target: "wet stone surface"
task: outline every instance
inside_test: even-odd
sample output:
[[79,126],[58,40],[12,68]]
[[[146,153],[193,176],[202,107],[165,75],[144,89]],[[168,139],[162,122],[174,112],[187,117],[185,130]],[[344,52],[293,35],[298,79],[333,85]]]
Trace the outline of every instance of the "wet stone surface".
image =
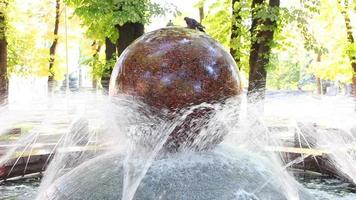
[[[110,95],[113,96],[121,94],[131,95],[150,106],[157,114],[163,109],[173,113],[185,109],[190,106],[198,105],[204,102],[209,103],[222,102],[228,98],[235,96],[241,93],[241,89],[240,80],[235,62],[229,53],[216,41],[204,33],[190,29],[173,27],[161,29],[145,34],[126,49],[119,59],[112,74],[110,86]],[[199,108],[189,115],[183,124],[175,128],[171,134],[167,144],[172,149],[180,148],[184,144],[191,145],[194,140],[195,136],[199,131],[195,124],[204,124],[211,116],[213,112],[210,108]],[[222,139],[218,137],[211,138],[212,143],[219,143]],[[201,118],[200,122],[191,122],[196,120]],[[168,117],[173,119],[175,115]]]
[[162,108],[174,109],[199,104],[203,102],[212,102],[221,101],[229,97],[239,94],[241,90],[240,86],[240,82],[235,62],[228,52],[226,52],[220,44],[205,34],[194,30],[182,28],[167,28],[148,33],[133,43],[122,55],[116,65],[111,79],[110,92],[112,96],[118,93],[123,93],[141,97],[144,102],[150,105]]

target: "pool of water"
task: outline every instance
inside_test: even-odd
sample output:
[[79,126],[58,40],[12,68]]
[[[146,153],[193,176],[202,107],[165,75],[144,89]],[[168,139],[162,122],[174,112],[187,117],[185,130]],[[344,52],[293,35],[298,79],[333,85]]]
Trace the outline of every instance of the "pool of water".
[[4,182],[0,182],[0,200],[30,200],[35,199],[35,198],[41,179],[39,176],[32,176],[34,177],[30,177],[16,180],[12,180]]
[[316,198],[316,199],[323,200],[355,200],[356,198],[356,186],[334,178],[323,178],[317,175],[309,174],[304,174],[304,175],[297,178],[299,182],[311,192]]
[[[356,186],[353,185],[334,178],[322,178],[316,175],[307,174],[298,176],[298,181],[302,184],[319,200],[356,200]],[[41,178],[34,176],[36,177],[24,178],[24,179],[8,181],[0,183],[0,200],[30,200],[35,199],[38,187],[39,187]]]

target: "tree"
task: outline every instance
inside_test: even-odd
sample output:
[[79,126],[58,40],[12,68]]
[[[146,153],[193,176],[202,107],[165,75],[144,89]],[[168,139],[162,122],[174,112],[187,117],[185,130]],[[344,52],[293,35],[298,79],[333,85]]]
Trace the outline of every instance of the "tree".
[[248,73],[249,69],[248,64],[251,37],[250,32],[251,24],[250,26],[251,16],[251,0],[231,0],[231,30],[229,48],[230,46],[230,53],[234,58],[237,64],[240,71]]
[[241,34],[241,25],[242,19],[240,14],[239,16],[240,9],[236,8],[238,6],[234,7],[239,3],[240,0],[232,0],[232,18],[231,22],[232,22],[231,28],[230,47],[230,54],[234,57],[237,64],[240,70],[240,57],[236,55],[238,50],[239,50],[239,46]]
[[143,22],[133,22],[129,21],[122,25],[117,25],[115,26],[119,34],[119,37],[117,41],[117,54],[120,56],[123,51],[135,40],[142,35],[143,35],[144,31],[144,26]]
[[53,67],[55,62],[56,50],[58,42],[58,34],[60,19],[60,0],[56,0],[55,16],[55,20],[53,34],[53,40],[51,45],[49,49],[49,57],[50,55],[49,62],[49,67],[48,86],[48,91],[51,92],[53,91],[54,83],[54,76]]
[[279,10],[280,0],[270,0],[269,5],[265,5],[264,0],[252,0],[252,15],[251,38],[251,46],[249,63],[250,69],[249,74],[249,78],[248,95],[251,100],[255,98],[264,99],[266,86],[267,71],[267,67],[270,59],[271,47],[273,40],[274,33],[277,28],[277,21],[279,17]]
[[[320,77],[316,77],[317,90],[317,94],[321,95],[322,93],[323,95],[322,89],[322,85]],[[321,56],[322,56],[320,52],[317,56],[317,58],[316,62],[320,63],[321,61]]]
[[344,21],[344,18],[340,11],[341,8],[336,0],[321,0],[319,1],[316,0],[312,1],[305,1],[304,3],[306,8],[313,11],[310,16],[306,17],[304,16],[300,18],[303,23],[298,24],[304,37],[305,48],[315,55],[307,71],[314,76],[316,80],[316,91],[321,94],[325,93],[326,89],[326,85],[321,84],[326,81],[334,81],[343,84],[347,84],[352,80],[353,72],[352,68],[350,66],[350,44],[348,41],[347,34],[340,34],[340,32],[347,32]]
[[106,61],[111,61],[109,60],[115,59],[116,53],[116,44],[115,44],[112,42],[111,42],[110,38],[106,37],[105,40],[105,55]]
[[352,84],[352,95],[356,100],[356,45],[352,29],[350,16],[348,12],[349,12],[349,0],[344,0],[343,5],[341,1],[342,0],[338,0],[338,2],[340,9],[341,13],[343,16],[345,24],[347,37],[347,40],[349,44],[348,47],[348,53],[347,53],[351,63],[352,71],[353,69]]
[[[6,76],[1,77],[24,76],[38,76],[48,78],[49,74],[53,75],[52,79],[59,80],[63,79],[66,72],[65,64],[65,51],[57,51],[60,49],[64,49],[64,45],[61,43],[57,43],[56,52],[51,70],[49,73],[49,64],[50,58],[49,53],[49,49],[56,37],[60,42],[65,32],[60,28],[58,31],[58,37],[54,36],[55,8],[56,0],[43,0],[39,1],[29,0],[0,0],[0,3],[7,2],[6,11],[6,27],[7,59]],[[82,30],[78,27],[79,21],[77,17],[73,17],[68,20],[68,26],[70,30],[68,36],[69,43],[73,46],[79,46],[78,38],[82,38]],[[64,20],[60,19],[59,27],[61,27]],[[3,11],[3,4],[1,4],[1,11]],[[0,53],[6,53],[2,49]],[[6,84],[0,84],[6,88]],[[73,11],[68,8],[69,13]],[[7,79],[3,79],[7,84]]]
[[113,63],[116,59],[117,52],[117,48],[116,44],[111,41],[110,38],[106,37],[105,40],[105,57],[106,63],[104,63],[105,67],[103,68],[100,76],[98,77],[101,83],[101,86],[106,89],[108,89],[109,85],[110,78],[110,74],[112,70],[112,67]]
[[[94,63],[91,64],[93,68],[98,65],[94,64],[99,60],[99,53],[101,48],[101,44],[99,42],[95,41],[94,41],[92,45],[91,45],[94,50],[94,52],[92,56],[92,62],[94,62]],[[97,83],[95,77],[93,80],[93,88],[97,88]]]
[[198,7],[199,13],[199,22],[202,23],[205,16],[205,14],[204,5],[206,0],[201,0],[194,6]]
[[203,23],[206,28],[206,32],[212,37],[221,43],[228,50],[230,47],[231,23],[220,23],[223,22],[230,22],[231,20],[231,12],[229,12],[231,9],[231,0],[224,0],[220,1],[216,1],[212,4],[209,6],[209,10],[203,21]]
[[[159,5],[148,0],[121,0],[117,1],[107,0],[84,0],[80,1],[74,0],[64,0],[67,4],[75,8],[75,14],[81,18],[83,23],[87,28],[87,35],[94,40],[105,41],[107,50],[106,51],[108,59],[112,58],[113,52],[112,44],[116,44],[115,55],[120,55],[127,46],[144,33],[144,24],[148,22],[152,16],[162,14],[163,10]],[[103,73],[101,77],[107,80],[110,75],[113,66],[110,60],[106,60],[111,67],[104,67],[108,70],[102,70]]]
[[0,0],[0,104],[6,102],[8,92],[8,88],[7,67],[7,49],[6,30],[6,13],[5,15],[7,4],[8,4],[7,0]]
[[[53,42],[56,37],[54,36],[55,8],[56,1],[52,0],[43,0],[39,1],[27,0],[11,0],[11,2],[8,6],[7,11],[7,31],[8,53],[8,75],[35,76],[46,77],[47,79],[51,73],[56,81],[63,79],[66,72],[65,63],[65,51],[58,51],[58,49],[64,49],[64,44],[59,42],[56,46],[56,51],[51,71],[49,71],[49,63],[50,59],[49,50]],[[81,27],[76,26],[80,23],[77,17],[72,17],[67,21],[69,30],[68,35],[68,39],[70,46],[79,46],[79,41],[83,40]],[[64,30],[59,28],[57,38],[60,42],[64,34]],[[59,27],[63,26],[63,20],[64,15],[60,15]],[[71,9],[66,10],[71,13]]]

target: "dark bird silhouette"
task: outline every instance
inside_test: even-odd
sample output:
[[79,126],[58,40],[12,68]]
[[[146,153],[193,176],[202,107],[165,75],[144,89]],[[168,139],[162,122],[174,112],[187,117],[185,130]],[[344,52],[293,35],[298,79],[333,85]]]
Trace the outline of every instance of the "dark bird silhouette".
[[194,19],[187,17],[184,18],[184,19],[186,23],[188,28],[193,29],[197,29],[203,32],[205,32],[205,27],[203,26],[198,22]]
[[173,24],[172,20],[169,20],[169,21],[166,26],[168,27],[173,26],[175,25]]

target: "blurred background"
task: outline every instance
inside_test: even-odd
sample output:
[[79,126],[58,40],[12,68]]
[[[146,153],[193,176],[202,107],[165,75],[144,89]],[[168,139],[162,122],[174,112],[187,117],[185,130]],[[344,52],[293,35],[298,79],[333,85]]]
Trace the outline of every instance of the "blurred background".
[[130,27],[142,29],[147,32],[170,25],[186,26],[183,17],[188,16],[202,23],[209,35],[220,42],[233,56],[241,73],[244,88],[249,91],[260,90],[264,96],[264,90],[281,93],[309,93],[333,96],[337,95],[352,96],[352,80],[355,75],[355,62],[356,50],[354,38],[356,19],[354,0],[313,0],[309,1],[277,0],[264,1],[254,0],[133,0],[127,1],[111,0],[1,0],[0,22],[1,60],[0,64],[2,101],[19,101],[29,95],[33,98],[42,98],[48,94],[68,90],[75,91],[107,88],[110,74],[116,59],[127,45],[137,37],[131,37],[126,33]]

